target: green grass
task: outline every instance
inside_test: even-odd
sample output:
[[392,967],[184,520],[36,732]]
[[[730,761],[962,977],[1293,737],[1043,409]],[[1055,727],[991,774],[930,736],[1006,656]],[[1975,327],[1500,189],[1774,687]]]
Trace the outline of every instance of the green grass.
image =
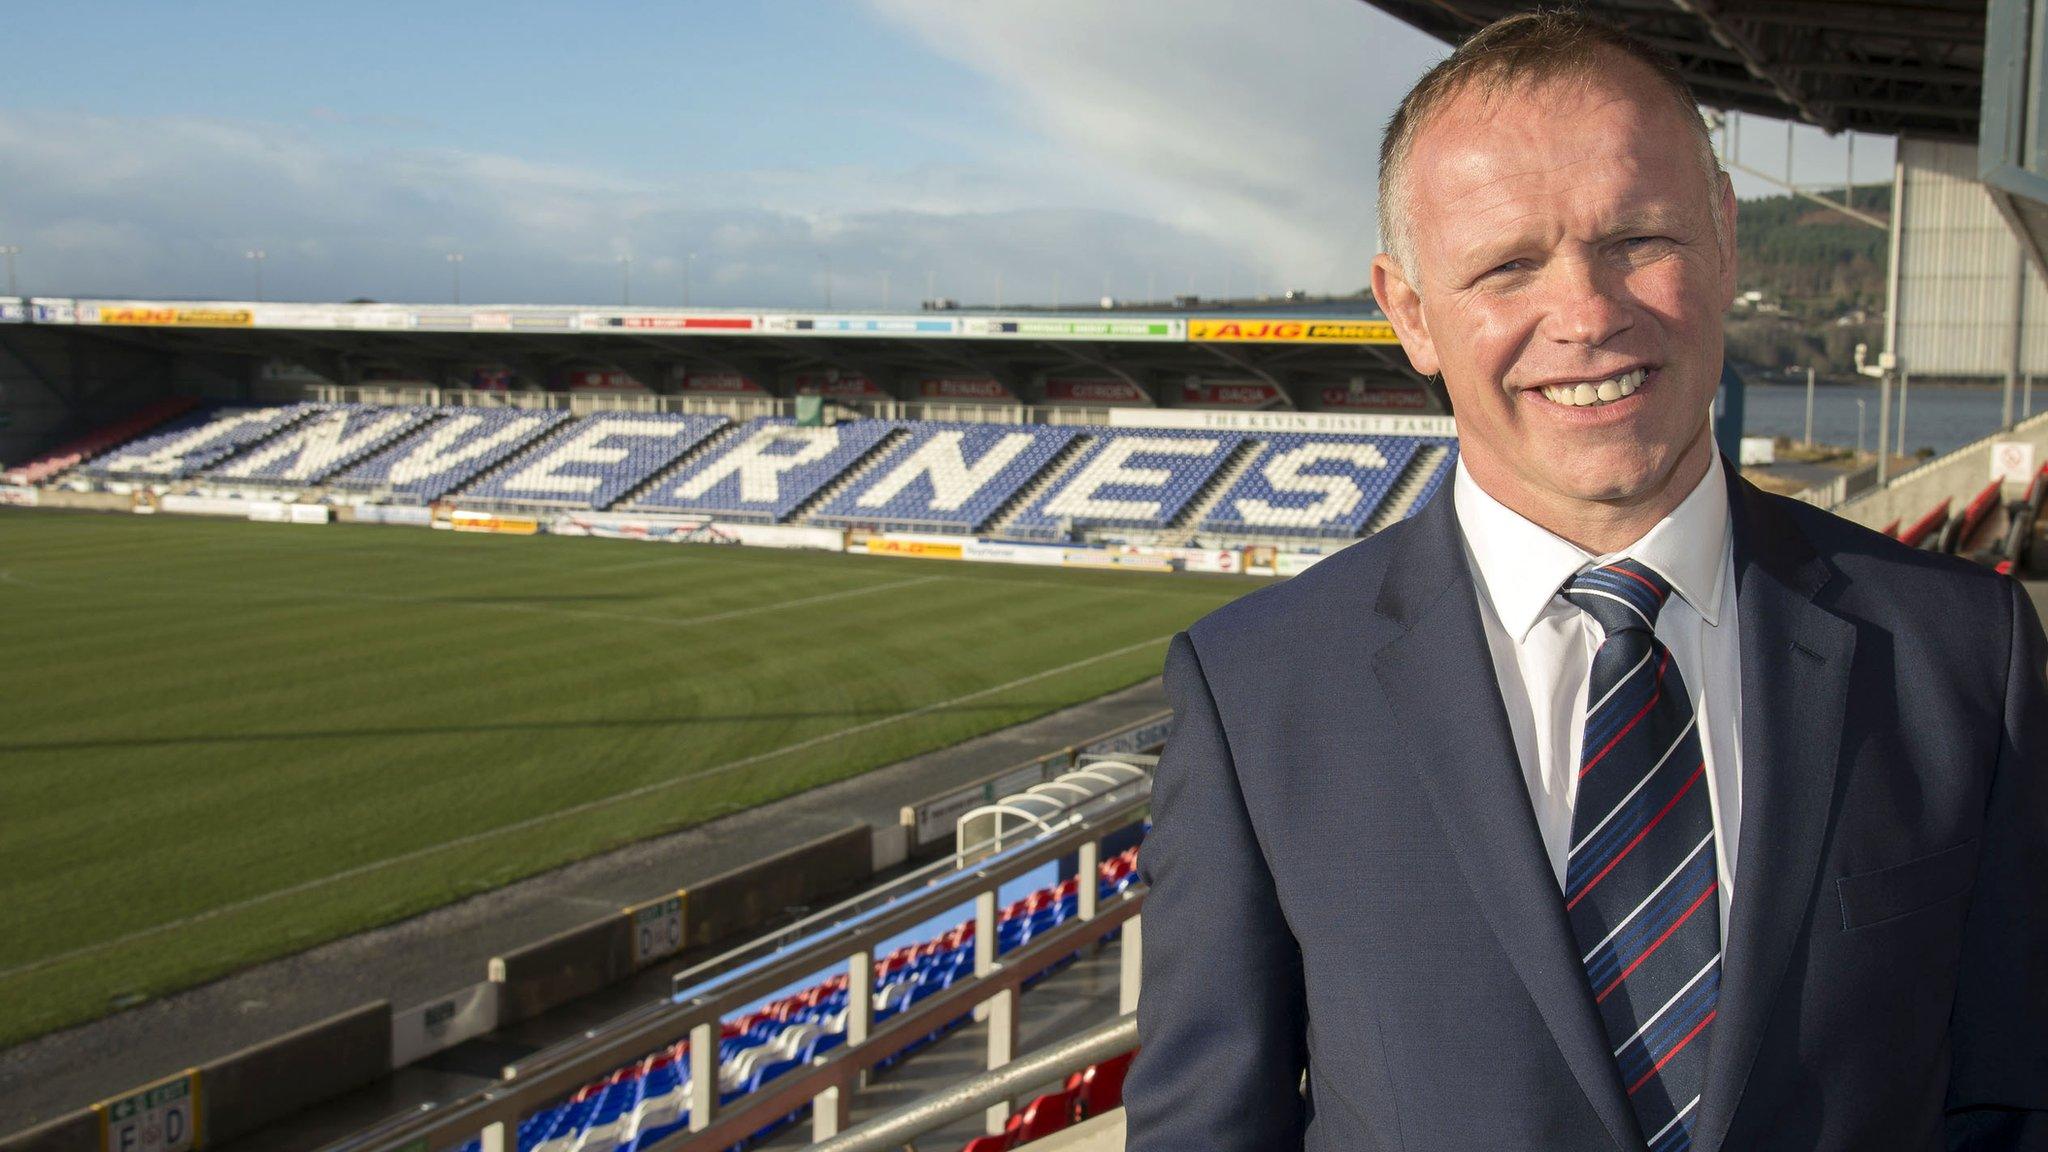
[[0,517],[0,1045],[11,1043],[349,933],[404,917],[610,848],[839,779],[1097,696],[1157,673],[1169,635],[1256,582],[560,538],[515,539],[368,526],[307,527],[4,510]]

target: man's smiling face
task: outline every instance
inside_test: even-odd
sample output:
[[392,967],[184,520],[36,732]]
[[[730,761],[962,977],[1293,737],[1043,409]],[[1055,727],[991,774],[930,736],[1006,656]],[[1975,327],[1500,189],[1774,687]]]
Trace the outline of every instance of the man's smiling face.
[[1635,505],[1691,489],[1714,451],[1708,416],[1722,364],[1722,316],[1734,294],[1733,199],[1726,179],[1703,170],[1695,128],[1642,65],[1617,54],[1607,75],[1458,94],[1418,128],[1407,162],[1405,196],[1411,269],[1400,269],[1385,255],[1376,260],[1373,286],[1418,372],[1441,373],[1455,407],[1465,465],[1490,492],[1517,492],[1536,509],[1588,502]]

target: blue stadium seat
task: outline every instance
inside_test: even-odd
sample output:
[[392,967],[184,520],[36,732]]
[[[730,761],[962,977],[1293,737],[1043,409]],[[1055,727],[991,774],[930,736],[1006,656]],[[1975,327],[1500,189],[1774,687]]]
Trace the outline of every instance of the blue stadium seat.
[[724,416],[610,412],[592,415],[560,428],[541,443],[461,492],[465,501],[604,510],[731,422]]
[[1074,428],[1056,426],[923,422],[907,425],[909,433],[867,474],[812,515],[819,522],[867,525],[884,530],[930,530],[975,531],[1046,467],[1078,434]]
[[736,521],[782,522],[837,477],[858,462],[898,425],[892,421],[861,420],[820,427],[800,427],[784,417],[753,419],[677,475],[667,477],[635,497],[628,506],[647,510],[713,513]]
[[1287,433],[1268,435],[1250,465],[1210,511],[1201,524],[1203,530],[1316,537],[1348,537],[1360,534],[1424,442],[1414,437]]
[[246,448],[327,408],[323,405],[306,403],[271,407],[239,408],[218,407],[196,412],[151,435],[139,439],[88,464],[83,470],[86,475],[115,480],[167,480],[184,478],[226,460]]
[[1102,527],[1111,528],[1159,529],[1171,526],[1246,437],[1238,433],[1140,429],[1090,429],[1092,440],[1056,485],[1041,495],[1008,526],[1011,534],[1057,540],[1073,529]]
[[422,503],[436,501],[509,457],[571,418],[564,412],[482,408],[455,409],[328,481],[332,486],[363,491],[387,491],[401,500]]
[[393,407],[358,404],[331,405],[205,472],[209,478],[266,481],[287,484],[315,484],[384,448],[433,419],[442,410],[426,407]]

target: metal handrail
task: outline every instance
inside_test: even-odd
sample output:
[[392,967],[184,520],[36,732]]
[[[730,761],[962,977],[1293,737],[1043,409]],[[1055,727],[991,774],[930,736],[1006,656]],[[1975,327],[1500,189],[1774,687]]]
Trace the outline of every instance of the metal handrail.
[[[726,1108],[703,1130],[675,1134],[651,1146],[648,1152],[706,1152],[727,1148],[816,1099],[823,1092],[837,1087],[843,1092],[863,1073],[949,1022],[970,1014],[977,1006],[1001,994],[1020,990],[1024,982],[1062,961],[1073,952],[1119,930],[1141,913],[1145,889],[1135,885],[1093,919],[1068,921],[1037,936],[1002,960],[986,975],[962,979],[924,999],[878,1026],[867,1042],[858,1047],[843,1047],[800,1070],[794,1069]],[[997,1096],[984,1102],[984,1107],[1005,1097]]]
[[809,1152],[895,1152],[911,1139],[947,1123],[973,1116],[1038,1084],[1057,1079],[1132,1050],[1138,1043],[1136,1014],[1127,1014],[941,1091],[906,1104],[811,1147]]
[[[993,903],[1000,886],[1145,818],[1150,798],[1147,794],[1083,816],[1043,837],[1019,845],[932,883],[927,891],[894,904],[862,913],[785,956],[771,956],[715,977],[680,1003],[645,1006],[546,1056],[506,1070],[507,1080],[369,1138],[345,1141],[330,1148],[378,1152],[451,1147],[499,1124],[509,1133],[525,1114],[631,1061],[690,1036],[707,1037],[714,1049],[724,1015],[858,953],[870,964],[876,945],[944,910],[974,899],[988,919],[989,949],[993,949]],[[896,1033],[899,1019],[922,1020],[959,998],[970,1007],[987,996],[968,999],[963,993],[993,979],[989,997],[1024,979],[1016,973],[1023,956],[1013,954],[995,968],[920,1002],[936,1005],[933,1011],[897,1015],[875,1030],[876,1038]],[[1032,940],[1086,942],[1114,928],[1114,921],[1089,937],[1081,929],[1135,915],[1135,904],[1120,904],[1090,920],[1064,924]],[[794,1072],[773,1082],[778,1089],[761,1091],[731,1105],[731,1116],[759,1114],[757,1129],[778,1113],[761,1112],[757,1100],[783,1100],[782,1081],[796,1082]],[[860,1045],[865,1067],[891,1054]],[[846,1064],[857,1053],[851,1036],[848,1045],[832,1058]],[[1069,942],[1055,960],[1079,946]]]

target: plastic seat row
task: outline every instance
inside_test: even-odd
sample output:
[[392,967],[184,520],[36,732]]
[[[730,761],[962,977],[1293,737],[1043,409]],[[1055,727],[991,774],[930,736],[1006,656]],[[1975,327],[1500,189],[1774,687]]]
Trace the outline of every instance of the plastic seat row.
[[1056,426],[925,422],[908,425],[909,434],[887,450],[887,455],[870,473],[831,500],[812,517],[822,522],[860,524],[883,529],[978,529],[1076,438],[1076,429]]
[[368,491],[387,490],[400,500],[425,503],[439,499],[506,460],[541,437],[571,420],[567,412],[493,409],[449,409],[445,415],[329,480],[331,486]]
[[1242,434],[1145,430],[1091,430],[1091,441],[1060,481],[1033,501],[1008,527],[1017,535],[1059,538],[1073,529],[1096,527],[1164,528],[1174,522],[1245,438]]
[[691,461],[680,473],[663,478],[632,498],[628,506],[645,510],[710,513],[733,519],[760,522],[782,522],[901,425],[889,420],[856,420],[830,426],[804,427],[782,417],[752,419],[701,458]]
[[961,1152],[1006,1152],[1122,1106],[1122,1087],[1137,1051],[1133,1050],[1070,1075],[1060,1091],[1039,1095],[1010,1118],[1002,1134],[979,1137],[967,1143]]
[[606,509],[731,422],[723,416],[617,412],[591,416],[564,427],[524,452],[520,460],[494,471],[461,493],[465,500]]
[[[636,1152],[687,1126],[690,1089],[687,1040],[670,1045],[581,1088],[563,1102],[525,1118],[518,1127],[519,1152]],[[741,1099],[777,1077],[805,1065],[845,1043],[848,980],[843,973],[774,1000],[722,1024],[718,1058],[720,1105]],[[879,1024],[973,972],[975,925],[971,918],[926,941],[904,945],[876,959],[873,969],[873,1019]],[[1079,878],[1037,890],[1002,909],[998,918],[998,954],[1005,953],[1077,913]],[[1102,862],[1097,873],[1098,894],[1107,899],[1137,881],[1136,847]],[[912,1043],[882,1066],[900,1061],[969,1018],[964,1015]],[[756,1136],[766,1136],[801,1117],[800,1112],[781,1118]],[[481,1142],[472,1141],[463,1152],[478,1152]]]
[[1204,518],[1201,527],[1207,530],[1237,530],[1261,533],[1331,537],[1359,535],[1423,443],[1413,437],[1283,433],[1266,436],[1250,464]]
[[83,471],[88,475],[117,480],[170,480],[184,478],[224,461],[240,451],[323,410],[327,406],[307,403],[268,407],[210,407],[194,413],[88,464]]
[[391,407],[357,404],[331,405],[205,472],[208,478],[268,481],[289,484],[315,484],[391,444],[435,418],[439,410],[429,407]]
[[7,483],[27,485],[40,483],[140,436],[170,420],[188,413],[197,406],[197,401],[187,396],[154,402],[122,420],[103,426],[8,470],[0,475]]

